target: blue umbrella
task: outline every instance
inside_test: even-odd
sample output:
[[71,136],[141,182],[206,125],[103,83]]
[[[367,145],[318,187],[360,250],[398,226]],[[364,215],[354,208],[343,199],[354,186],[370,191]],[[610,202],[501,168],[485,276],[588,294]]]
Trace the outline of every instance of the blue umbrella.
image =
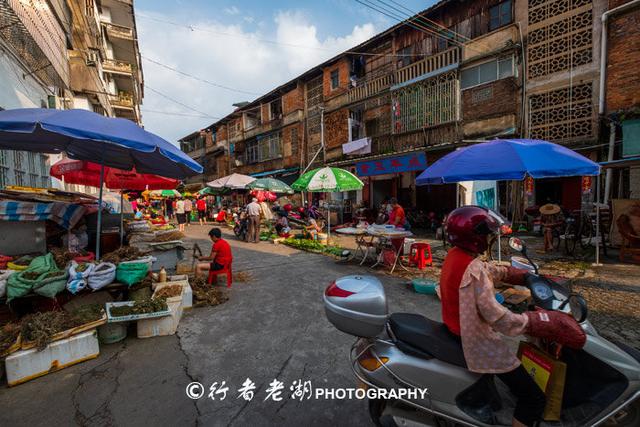
[[[167,141],[143,129],[129,120],[117,118],[110,118],[85,110],[63,110],[29,108],[0,111],[0,149],[19,150],[46,153],[59,153],[64,152],[73,159],[90,161],[102,165],[100,181],[104,182],[104,166],[130,171],[134,166],[137,172],[152,174],[178,179],[202,173],[203,168],[179,149]],[[101,233],[101,209],[99,209],[96,245],[96,258],[100,256],[99,244]],[[100,186],[99,206],[102,205],[102,186]]]
[[534,178],[545,178],[571,176],[597,175],[601,172],[599,165],[574,151],[562,146],[541,140],[511,139],[509,140],[498,140],[472,145],[453,152],[443,157],[437,161],[416,178],[416,185],[439,184],[481,180],[523,180],[527,174]]
[[174,145],[158,136],[146,131],[132,121],[119,118],[110,118],[85,110],[61,110],[33,108],[0,111],[0,149],[24,150],[45,153],[55,153],[66,152],[71,159],[84,160],[123,170],[130,170],[135,166],[137,172],[153,174],[176,179],[182,179],[202,172],[203,168]]

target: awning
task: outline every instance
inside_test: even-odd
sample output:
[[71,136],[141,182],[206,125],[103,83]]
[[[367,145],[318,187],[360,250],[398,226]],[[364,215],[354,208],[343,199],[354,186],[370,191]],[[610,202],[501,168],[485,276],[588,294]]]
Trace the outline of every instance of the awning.
[[299,171],[299,168],[295,167],[297,168],[279,169],[275,170],[267,171],[251,174],[249,175],[256,178],[261,177],[273,175],[287,175],[295,173]]
[[600,162],[601,167],[604,169],[618,169],[630,167],[640,167],[640,157],[634,157],[604,162]]

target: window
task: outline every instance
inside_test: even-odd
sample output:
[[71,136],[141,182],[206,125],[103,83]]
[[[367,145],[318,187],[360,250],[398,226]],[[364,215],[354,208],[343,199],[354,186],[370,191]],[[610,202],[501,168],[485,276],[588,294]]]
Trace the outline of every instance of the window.
[[15,185],[18,186],[24,186],[25,184],[25,173],[21,171],[15,170],[14,173],[15,181]]
[[494,6],[489,9],[490,19],[489,30],[492,31],[505,25],[511,23],[512,19],[512,4],[511,0],[507,0],[498,4]]
[[331,82],[331,90],[334,90],[338,88],[339,86],[339,71],[340,70],[336,69],[332,71],[330,76]]
[[363,113],[361,109],[357,109],[349,111],[349,141],[354,141],[360,139],[364,137],[364,129],[362,125],[363,123],[362,119]]
[[28,171],[32,173],[36,172],[36,156],[37,154],[33,152],[27,152],[28,167]]
[[276,132],[254,141],[248,142],[246,148],[245,156],[247,164],[257,163],[273,159],[282,157],[282,140],[280,132]]
[[40,174],[44,177],[48,177],[49,173],[49,168],[47,164],[48,159],[46,155],[40,155]]
[[399,58],[397,64],[398,68],[402,68],[411,64],[412,62],[413,46],[408,46],[403,48],[398,51]]
[[49,181],[50,183],[49,177],[47,176],[42,176],[41,179],[41,183],[40,187],[43,188],[49,188],[50,186]]
[[281,99],[277,99],[277,100],[270,102],[269,106],[270,112],[270,119],[273,120],[281,119],[282,117],[282,101]]
[[501,79],[512,76],[514,75],[513,64],[513,56],[501,59],[497,59],[463,70],[461,74],[461,88],[464,89]]

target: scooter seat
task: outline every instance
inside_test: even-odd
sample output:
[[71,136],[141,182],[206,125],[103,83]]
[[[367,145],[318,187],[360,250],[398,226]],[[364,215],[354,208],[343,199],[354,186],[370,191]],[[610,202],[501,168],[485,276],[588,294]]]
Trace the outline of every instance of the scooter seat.
[[418,314],[400,313],[394,313],[389,318],[389,325],[396,341],[396,345],[403,352],[427,359],[434,358],[450,364],[467,368],[460,339],[449,331],[443,323],[437,322]]

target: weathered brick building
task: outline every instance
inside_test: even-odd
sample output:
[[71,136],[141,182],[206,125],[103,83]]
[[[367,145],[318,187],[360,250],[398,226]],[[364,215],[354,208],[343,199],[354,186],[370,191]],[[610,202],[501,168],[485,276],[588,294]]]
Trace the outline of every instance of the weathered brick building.
[[[236,139],[218,140],[217,144],[225,147],[230,163],[228,172],[270,175],[296,174],[308,167],[326,164],[346,168],[358,173],[365,183],[363,191],[331,195],[333,199],[348,200],[347,207],[361,201],[375,207],[386,196],[397,196],[406,205],[425,210],[446,211],[458,204],[458,190],[455,185],[415,187],[415,177],[424,158],[428,165],[460,146],[499,137],[537,138],[565,144],[595,158],[602,156],[598,107],[602,24],[601,17],[609,6],[606,0],[443,0],[412,18],[317,66],[271,92],[240,108],[207,129],[213,132],[232,127]],[[571,207],[580,207],[582,182],[577,178],[537,182],[527,203],[540,203],[550,199]],[[625,71],[634,67],[619,67],[613,74],[634,81],[638,75],[624,77]],[[633,94],[612,91],[611,97],[632,98]],[[626,58],[636,65],[638,60]]]

